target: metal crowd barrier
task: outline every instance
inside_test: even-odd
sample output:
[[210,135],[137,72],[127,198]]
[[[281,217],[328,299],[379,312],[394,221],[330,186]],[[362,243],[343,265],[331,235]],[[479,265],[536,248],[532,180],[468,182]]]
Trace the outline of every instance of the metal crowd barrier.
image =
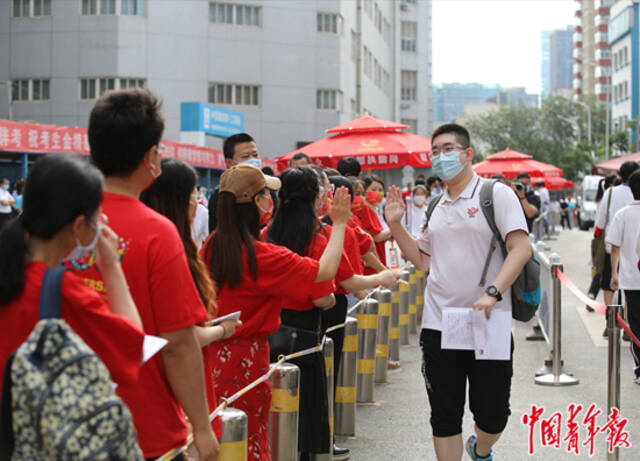
[[[218,461],[247,461],[247,450],[248,420],[247,415],[242,411],[234,408],[226,407],[220,414],[223,430],[223,434],[219,441],[221,450],[218,456]],[[296,432],[296,440],[297,438],[297,430]]]
[[298,366],[286,362],[270,364],[270,368],[275,369],[270,379],[271,392],[272,396],[269,418],[269,437],[273,461],[296,461],[298,456],[298,440],[299,396],[300,370]]
[[547,257],[544,251],[544,243],[540,241],[531,249],[540,264],[541,300],[538,312],[538,321],[547,341],[551,348],[551,358],[550,363],[545,364],[545,368],[538,372],[534,382],[539,385],[562,386],[579,384],[579,380],[564,371],[561,355],[561,283],[557,274],[558,270],[562,271],[563,267],[559,255],[554,253]]
[[373,395],[376,360],[376,342],[378,323],[378,317],[379,305],[377,300],[369,298],[359,306],[356,316],[358,323],[358,338],[356,392],[356,401],[360,403],[368,403],[374,401]]
[[389,356],[389,338],[390,326],[391,302],[394,294],[388,289],[379,289],[373,297],[378,301],[379,306],[378,311],[378,326],[376,346],[375,382],[376,383],[384,383],[387,379],[387,372]]
[[338,377],[335,395],[335,420],[334,430],[335,434],[345,436],[355,436],[356,389],[357,352],[358,348],[358,322],[356,318],[351,317],[347,317],[344,326],[344,341],[343,345],[341,365],[338,371]]
[[400,280],[408,283],[399,283],[400,287],[399,321],[399,345],[409,345],[409,311],[410,283],[409,285],[410,277],[410,273],[407,269],[400,271]]
[[[612,408],[620,409],[620,335],[621,337],[620,328],[617,321],[617,317],[622,315],[624,306],[618,305],[607,306],[606,316],[607,318],[608,340],[608,377],[607,404],[608,410],[607,415],[611,414]],[[619,461],[619,449],[616,445],[613,452],[607,452],[607,461]]]
[[417,296],[417,286],[416,269],[414,265],[410,263],[409,268],[409,333],[412,334],[417,334],[416,320],[417,312],[416,300]]

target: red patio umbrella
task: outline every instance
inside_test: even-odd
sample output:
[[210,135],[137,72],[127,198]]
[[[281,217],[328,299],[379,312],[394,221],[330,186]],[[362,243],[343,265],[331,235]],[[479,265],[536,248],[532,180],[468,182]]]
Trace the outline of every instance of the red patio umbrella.
[[542,181],[545,183],[545,187],[550,190],[570,189],[574,187],[574,183],[571,181],[561,177],[531,177],[531,184],[534,185],[538,182]]
[[388,121],[367,115],[326,130],[326,133],[336,134],[340,134],[360,132],[376,132],[391,131],[404,130],[408,128],[408,126],[400,123]]
[[562,177],[562,169],[549,164],[543,163],[527,157],[522,159],[492,160],[487,160],[473,165],[473,169],[479,176],[486,177],[491,177],[492,175],[501,173],[507,178],[514,178],[520,173],[528,173],[532,176],[553,177]]
[[315,164],[325,167],[336,168],[339,160],[344,157],[352,156],[358,159],[363,169],[386,169],[397,168],[407,165],[418,167],[432,167],[427,155],[431,148],[430,139],[405,132],[393,131],[372,132],[365,131],[340,134],[319,140],[278,158],[278,166],[282,170],[288,167],[289,160],[297,153],[302,152],[309,156]]
[[487,160],[513,160],[530,159],[533,157],[530,155],[508,149],[501,151],[487,156]]
[[640,164],[640,152],[608,160],[594,165],[592,172],[595,174],[606,175],[619,172],[620,167],[624,162],[629,161],[634,161]]

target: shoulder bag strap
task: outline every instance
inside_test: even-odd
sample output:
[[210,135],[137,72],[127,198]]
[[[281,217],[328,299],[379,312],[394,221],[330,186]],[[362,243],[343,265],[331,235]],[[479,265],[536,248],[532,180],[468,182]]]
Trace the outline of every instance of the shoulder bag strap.
[[426,230],[428,226],[431,217],[435,209],[442,197],[442,193],[432,199],[429,203],[427,209],[425,213],[426,217],[425,223],[422,230]]
[[606,215],[605,226],[603,230],[603,241],[606,231],[606,229],[609,223],[610,209],[612,195],[613,191],[611,187],[608,191],[609,191],[609,193],[607,203]]
[[491,259],[498,243],[500,244],[504,256],[506,259],[507,250],[495,222],[493,202],[493,187],[497,181],[497,179],[485,181],[481,186],[479,198],[481,209],[493,234],[488,253],[483,269],[479,285],[480,287],[484,287],[486,283],[486,275],[487,275]]
[[61,310],[61,289],[63,273],[67,270],[63,267],[47,269],[44,275],[41,289],[39,307],[39,319],[60,318]]

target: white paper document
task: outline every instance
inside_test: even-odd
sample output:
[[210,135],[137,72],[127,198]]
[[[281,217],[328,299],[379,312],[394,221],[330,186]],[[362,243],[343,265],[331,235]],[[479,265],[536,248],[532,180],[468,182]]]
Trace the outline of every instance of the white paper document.
[[216,318],[206,322],[206,326],[211,326],[216,325],[226,320],[239,320],[241,313],[241,311],[237,311],[230,314],[219,317]]
[[476,360],[506,360],[510,359],[511,343],[511,328],[512,324],[511,313],[507,311],[492,310],[490,317],[487,321],[484,311],[476,311],[471,308],[459,307],[443,308],[442,325],[442,336],[441,345],[442,349],[474,350]]
[[168,342],[166,339],[159,337],[151,335],[145,335],[143,342],[143,363],[147,361],[163,348]]

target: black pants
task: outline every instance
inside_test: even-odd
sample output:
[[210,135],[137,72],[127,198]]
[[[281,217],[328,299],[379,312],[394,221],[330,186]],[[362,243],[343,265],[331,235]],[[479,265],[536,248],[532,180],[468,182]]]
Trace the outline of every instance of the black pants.
[[[640,339],[640,290],[624,290],[627,304],[627,310],[629,325],[631,330],[636,337]],[[636,377],[640,377],[640,347],[637,346],[634,341],[631,341],[631,351],[635,364],[634,372]]]
[[[182,453],[180,454],[174,458],[173,459],[172,461],[185,461],[185,458],[183,454]],[[158,458],[157,457],[153,457],[151,458],[146,458],[146,460],[144,461],[154,461]]]
[[[482,430],[490,434],[497,434],[502,432],[506,426],[510,413],[509,401],[510,397],[511,380],[513,373],[512,360],[476,360],[474,350],[441,350],[441,331],[423,329],[420,338],[420,344],[423,352],[422,371],[431,408],[430,421],[434,437],[448,437],[461,433],[465,402],[467,379],[469,383],[469,406],[477,426]],[[510,344],[513,353],[513,337]]]
[[561,225],[564,230],[565,226],[565,222],[566,222],[568,229],[572,229],[572,226],[569,214],[569,212],[562,212],[561,215]]
[[612,269],[611,264],[611,257],[609,253],[605,253],[603,270],[600,276],[600,289],[607,291],[613,291],[610,286]]
[[[345,322],[348,302],[345,294],[335,294],[336,303],[333,308],[323,312],[325,319],[325,323],[328,328],[332,326],[341,324]],[[337,385],[338,375],[341,362],[344,339],[344,328],[340,328],[326,335],[333,340],[334,350],[334,398]]]
[[10,213],[0,213],[0,232],[4,226],[11,220],[12,216],[12,214]]
[[592,279],[588,292],[588,294],[593,296],[593,299],[596,299],[600,289],[600,285],[601,275],[600,273],[595,273],[592,278]]

